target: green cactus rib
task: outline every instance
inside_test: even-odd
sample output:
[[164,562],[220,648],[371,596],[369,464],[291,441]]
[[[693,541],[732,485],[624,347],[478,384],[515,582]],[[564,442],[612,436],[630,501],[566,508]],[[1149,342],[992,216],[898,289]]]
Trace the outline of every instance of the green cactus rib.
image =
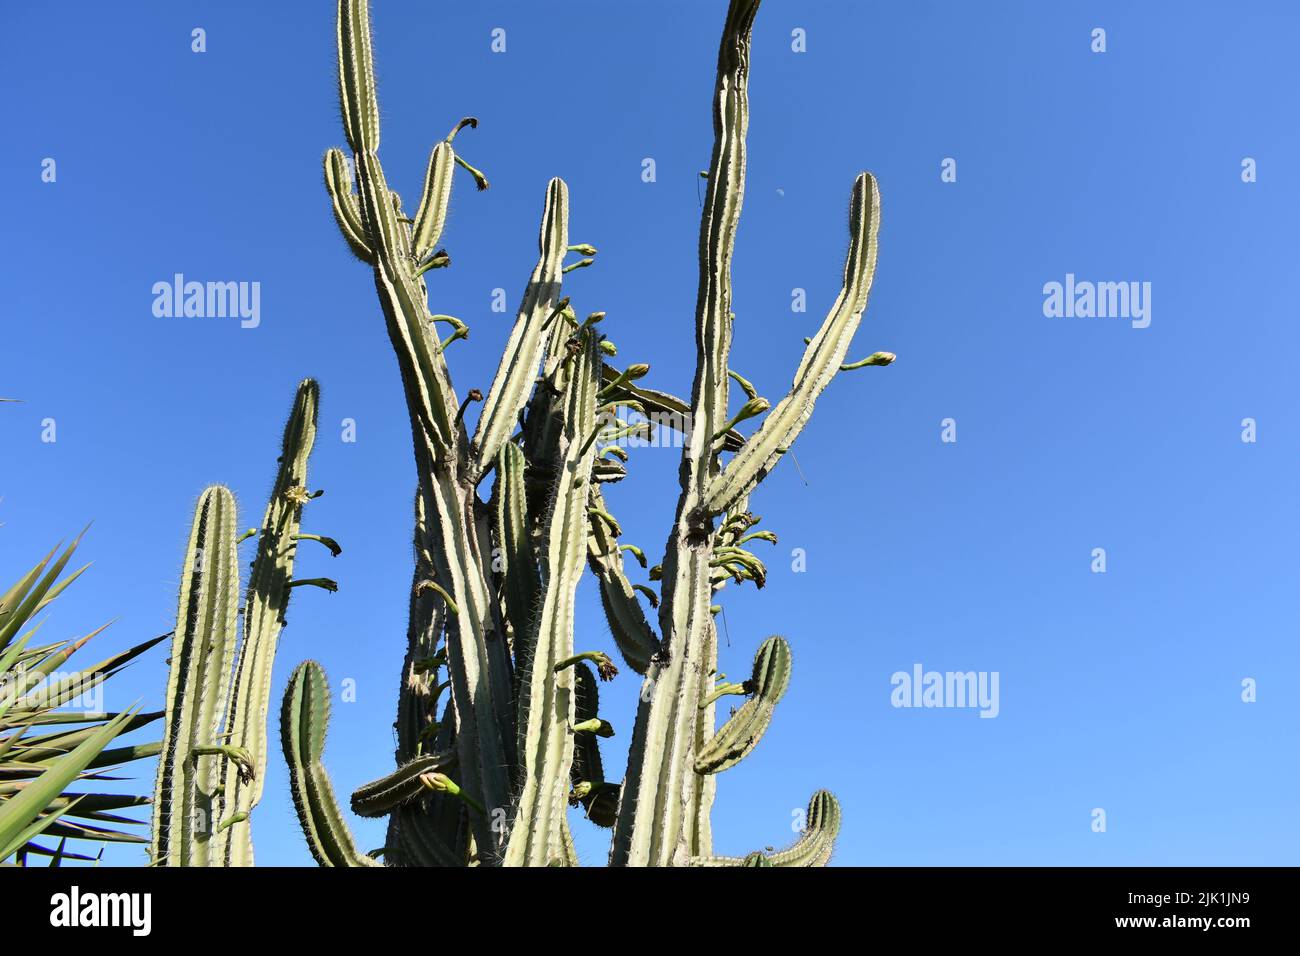
[[857,177],[852,190],[849,219],[850,245],[845,261],[843,287],[827,317],[805,351],[789,394],[778,403],[728,466],[711,482],[700,509],[712,516],[727,511],[736,500],[750,491],[778,462],[810,419],[816,399],[838,372],[866,308],[877,262],[880,201],[878,185],[872,174],[864,172]]
[[832,855],[834,842],[841,824],[841,809],[838,801],[830,791],[819,790],[812,797],[807,808],[805,826],[800,838],[788,848],[771,854],[752,853],[742,858],[710,856],[692,858],[689,865],[707,867],[767,866],[782,867],[804,867],[825,866]]
[[233,658],[238,624],[239,562],[237,550],[237,508],[232,492],[223,486],[211,486],[202,493],[196,506],[183,564],[177,619],[172,642],[162,749],[156,776],[150,854],[155,865],[206,866],[211,862],[214,798],[221,779],[217,756],[195,754],[196,749],[216,742]]
[[350,168],[342,151],[332,147],[326,153],[324,159],[324,173],[326,187],[331,199],[334,215],[341,232],[354,254],[362,261],[373,264],[374,252],[367,241],[357,197],[354,192]]
[[283,699],[281,713],[281,743],[289,771],[293,801],[310,850],[319,865],[329,867],[371,867],[380,865],[374,859],[358,851],[337,804],[333,789],[322,763],[329,713],[329,689],[325,673],[317,662],[307,661],[299,665],[292,674]]
[[351,809],[359,816],[370,818],[383,816],[400,806],[428,793],[428,789],[421,779],[423,775],[438,772],[444,773],[456,765],[455,751],[448,750],[417,757],[385,776],[362,786],[355,790],[351,798]]
[[[612,828],[615,819],[620,789],[617,784],[606,784],[597,734],[577,734],[575,738],[573,758],[570,773],[572,788],[569,799],[582,805],[586,817],[599,827]],[[599,718],[599,696],[597,678],[587,663],[580,663],[574,666],[575,724]]]
[[527,705],[521,706],[520,747],[522,784],[504,857],[505,865],[545,865],[564,855],[567,781],[574,745],[572,731],[575,709],[573,668],[554,669],[557,664],[573,656],[574,598],[583,563],[587,533],[587,489],[582,483],[590,474],[595,453],[596,403],[600,364],[599,336],[589,330],[581,334],[566,389],[561,460],[543,541],[541,569],[544,589],[531,658],[526,664],[520,695],[527,695]]
[[303,502],[306,498],[307,465],[315,440],[319,402],[319,386],[309,378],[299,384],[294,404],[284,430],[278,471],[261,525],[256,554],[249,579],[243,617],[243,635],[223,728],[229,745],[247,751],[251,758],[251,774],[234,760],[224,760],[220,808],[221,822],[243,813],[243,820],[221,831],[219,861],[225,866],[250,866],[254,860],[248,816],[261,798],[267,762],[267,724],[273,663],[289,599],[297,545],[293,536],[300,532]]
[[710,651],[712,535],[695,520],[716,467],[715,451],[707,436],[716,435],[727,420],[728,360],[731,336],[731,265],[744,192],[750,36],[760,0],[731,0],[720,44],[713,112],[715,139],[700,230],[700,273],[696,320],[697,364],[692,396],[692,438],[684,448],[681,475],[682,492],[665,554],[660,626],[666,663],[650,669],[641,696],[610,859],[613,865],[664,866],[685,864],[690,855],[690,824],[684,819],[697,798],[693,767],[702,679],[716,667]]
[[534,618],[541,590],[527,507],[524,454],[515,443],[507,442],[502,446],[498,456],[495,498],[497,539],[500,547],[499,557],[506,612],[513,629],[515,658],[522,660],[531,656],[530,642],[534,633]]
[[496,375],[488,392],[470,449],[469,483],[475,484],[482,473],[495,459],[500,449],[513,432],[535,381],[547,342],[542,329],[554,310],[561,294],[561,268],[568,241],[568,188],[562,179],[555,178],[549,181],[539,236],[539,258],[527,284],[522,303]]
[[753,675],[746,688],[752,695],[708,742],[698,750],[695,762],[696,773],[716,774],[737,764],[755,748],[770,725],[776,706],[788,688],[791,670],[792,657],[787,641],[774,635],[763,642],[754,658]]
[[659,650],[659,639],[648,622],[635,590],[624,572],[622,554],[616,538],[608,524],[594,515],[608,512],[599,486],[592,484],[590,491],[590,507],[595,510],[590,520],[587,544],[588,564],[598,580],[602,604],[615,644],[630,668],[638,674],[645,674],[653,657]]

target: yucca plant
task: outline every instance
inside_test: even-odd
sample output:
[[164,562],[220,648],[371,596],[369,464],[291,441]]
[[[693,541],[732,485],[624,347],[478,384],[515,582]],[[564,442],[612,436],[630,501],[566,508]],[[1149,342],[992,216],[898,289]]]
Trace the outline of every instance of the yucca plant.
[[[140,823],[117,812],[149,803],[144,795],[98,792],[93,785],[118,778],[108,775],[109,768],[158,754],[158,743],[110,746],[119,737],[161,718],[161,713],[142,713],[136,708],[110,713],[97,706],[103,683],[168,635],[154,638],[83,668],[68,670],[69,659],[106,628],[107,624],[79,638],[43,644],[35,640],[43,622],[37,618],[87,567],[64,574],[80,542],[80,536],[61,551],[56,547],[0,596],[0,863],[13,862],[25,866],[30,856],[48,856],[55,866],[66,860],[92,860],[96,857],[66,849],[68,840],[138,843],[146,842],[129,828]],[[60,840],[53,849],[37,838]]]

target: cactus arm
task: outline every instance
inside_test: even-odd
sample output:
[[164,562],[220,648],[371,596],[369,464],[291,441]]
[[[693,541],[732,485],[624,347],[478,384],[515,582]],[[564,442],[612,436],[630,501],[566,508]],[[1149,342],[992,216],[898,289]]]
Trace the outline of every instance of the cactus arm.
[[222,821],[242,813],[242,820],[222,831],[220,857],[222,866],[252,866],[252,848],[248,816],[261,798],[267,762],[267,724],[273,663],[291,588],[297,545],[293,536],[299,533],[307,475],[307,466],[316,435],[319,395],[317,383],[309,378],[299,384],[293,407],[284,430],[279,468],[258,536],[257,554],[249,578],[243,618],[243,634],[224,726],[229,745],[249,752],[252,762],[252,776],[234,760],[223,761],[223,794],[220,810]]
[[806,349],[789,394],[778,403],[728,466],[712,481],[702,504],[702,510],[711,515],[720,514],[753,488],[779,461],[811,416],[816,399],[839,370],[865,310],[877,262],[880,198],[875,178],[865,171],[855,180],[850,207],[850,247],[845,261],[843,286],[835,304]]
[[450,142],[445,140],[436,144],[431,151],[427,167],[421,199],[415,220],[411,241],[413,258],[421,263],[435,249],[444,228],[449,205],[455,164],[455,152]]
[[424,795],[427,791],[420,778],[426,773],[445,772],[455,766],[456,756],[453,751],[447,750],[416,757],[388,775],[359,787],[351,796],[352,811],[359,816],[373,818],[386,815],[398,807]]
[[555,671],[556,664],[573,657],[574,599],[586,549],[588,481],[595,453],[596,403],[600,363],[598,336],[589,330],[581,335],[566,389],[561,461],[543,542],[542,575],[545,587],[531,659],[527,662],[520,693],[528,698],[521,710],[521,788],[504,857],[506,866],[547,866],[552,860],[566,858],[565,835],[569,770],[572,759],[575,700],[573,667]]
[[[687,850],[690,856],[707,856],[713,853],[711,816],[717,787],[717,776],[710,774],[702,774],[697,769],[688,777],[687,830],[686,834]],[[714,735],[716,711],[716,701],[707,681],[701,681],[700,692],[702,697],[696,713],[693,742],[696,754],[702,749]],[[704,655],[705,659],[717,661],[717,642],[716,625],[710,628],[709,642]]]
[[521,412],[533,387],[546,344],[543,326],[554,311],[561,292],[561,269],[568,242],[568,189],[563,180],[554,177],[548,185],[539,236],[539,258],[528,282],[520,309],[494,380],[488,392],[471,446],[468,482],[474,485],[515,429]]
[[718,732],[699,749],[695,762],[696,773],[716,774],[735,765],[754,749],[770,725],[776,705],[784,694],[789,684],[792,658],[788,644],[781,637],[773,636],[762,643],[754,657],[753,674],[748,686],[753,694],[723,726]]
[[[598,580],[601,600],[614,641],[627,664],[636,673],[645,675],[652,657],[659,651],[659,641],[647,619],[634,589],[624,571],[622,556],[616,538],[607,524],[593,516],[590,520],[587,544],[588,563]],[[590,490],[590,505],[598,512],[607,512],[598,484],[593,483]]]
[[373,264],[374,253],[367,240],[356,195],[353,191],[351,174],[344,154],[336,148],[330,148],[325,155],[324,162],[325,184],[330,197],[336,222],[353,253],[362,261]]
[[306,661],[298,666],[292,674],[283,699],[281,713],[281,742],[289,772],[293,801],[311,853],[320,866],[372,867],[379,865],[374,859],[358,851],[337,804],[331,783],[321,762],[329,714],[329,690],[324,670],[315,661]]
[[524,455],[515,443],[506,442],[498,454],[496,500],[496,527],[506,612],[513,629],[515,658],[522,661],[531,657],[530,641],[533,635],[533,620],[541,589],[527,508]]
[[837,799],[828,791],[820,790],[813,795],[808,805],[805,826],[800,838],[789,848],[772,854],[752,853],[743,858],[706,856],[691,858],[691,866],[715,867],[762,866],[791,867],[825,866],[833,851],[833,845],[841,824],[841,810]]
[[338,0],[338,35],[340,98],[345,133],[355,156],[359,203],[368,246],[374,249],[375,279],[390,336],[398,358],[414,426],[417,430],[417,447],[429,443],[435,460],[454,447],[451,423],[457,405],[440,349],[428,330],[429,313],[423,302],[423,285],[416,272],[409,231],[395,207],[376,153],[379,142],[378,106],[374,76],[368,0]]
[[196,748],[216,741],[238,630],[239,559],[236,546],[237,515],[234,497],[226,487],[211,486],[202,493],[196,506],[182,570],[180,595],[169,668],[162,747],[155,782],[150,856],[155,865],[206,866],[210,857],[214,792],[220,779],[218,761],[212,756],[195,754]]
[[666,661],[650,668],[641,696],[611,853],[612,864],[668,866],[687,862],[690,848],[689,806],[696,801],[693,764],[703,677],[715,669],[711,656],[711,530],[698,522],[699,506],[716,469],[715,449],[709,440],[727,420],[728,360],[731,331],[731,264],[744,190],[750,36],[760,0],[731,0],[720,45],[713,111],[715,139],[699,240],[700,277],[696,321],[697,366],[692,396],[692,438],[684,450],[681,471],[682,493],[665,555],[660,626]]

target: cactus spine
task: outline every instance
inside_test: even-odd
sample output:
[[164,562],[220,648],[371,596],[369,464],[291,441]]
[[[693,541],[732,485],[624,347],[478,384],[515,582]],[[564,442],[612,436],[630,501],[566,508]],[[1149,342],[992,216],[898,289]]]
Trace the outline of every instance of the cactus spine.
[[[710,816],[718,773],[747,756],[760,742],[789,683],[792,654],[784,639],[772,636],[759,647],[750,679],[731,685],[717,677],[716,595],[730,583],[765,585],[766,570],[750,542],[777,540],[748,509],[750,496],[801,433],[821,392],[838,371],[892,362],[890,352],[845,365],[845,357],[866,306],[876,262],[880,196],[870,173],[857,177],[850,204],[850,245],[840,297],[803,354],[789,392],[774,406],[728,364],[733,330],[731,267],[745,184],[750,34],[761,0],[730,0],[719,50],[713,112],[715,139],[700,230],[695,373],[690,401],[641,385],[649,366],[609,364],[618,349],[597,331],[603,312],[581,321],[561,287],[565,273],[594,263],[595,247],[568,243],[569,188],[557,178],[547,184],[538,253],[500,364],[486,395],[473,388],[462,402],[452,384],[446,353],[470,331],[463,321],[430,311],[426,278],[452,261],[439,245],[457,165],[487,189],[487,178],[457,154],[453,139],[476,120],[464,119],[429,152],[418,211],[408,220],[379,163],[379,117],[367,0],[338,0],[339,95],[344,132],[356,169],[355,185],[340,149],[324,154],[325,182],[337,224],[351,251],[370,265],[406,395],[417,475],[414,572],[398,709],[396,767],[353,793],[352,808],[362,816],[391,815],[384,859],[387,865],[576,865],[566,804],[612,830],[611,865],[798,866],[826,864],[839,828],[840,806],[826,790],[813,795],[803,836],[788,850],[732,858],[713,855]],[[686,435],[676,513],[661,563],[647,570],[660,589],[630,581],[625,553],[647,568],[646,553],[626,541],[601,487],[625,477],[628,457],[618,440],[642,428],[621,416],[629,410],[656,416]],[[326,697],[323,671],[310,662],[297,671],[284,701],[282,736],[300,817],[314,856],[324,865],[371,865],[353,846],[320,765]],[[584,560],[596,577],[615,646],[643,683],[623,782],[606,781],[598,741],[616,731],[600,713],[596,679],[613,679],[618,669],[602,650],[574,645],[574,599]],[[731,694],[747,699],[715,733],[715,702]],[[483,403],[472,434],[464,419],[472,401]],[[482,500],[478,486],[494,471],[491,500]],[[640,602],[658,607],[658,634]],[[733,413],[731,383],[745,395]],[[748,438],[737,426],[762,419]]]

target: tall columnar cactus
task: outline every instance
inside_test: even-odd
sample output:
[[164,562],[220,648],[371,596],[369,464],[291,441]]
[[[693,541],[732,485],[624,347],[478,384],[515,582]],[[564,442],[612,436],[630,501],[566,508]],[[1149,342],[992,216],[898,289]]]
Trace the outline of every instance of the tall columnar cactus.
[[[186,550],[169,673],[163,742],[156,780],[151,855],[156,866],[252,866],[250,815],[260,798],[266,766],[267,728],[272,664],[291,589],[305,583],[334,590],[334,582],[325,578],[294,580],[293,569],[299,540],[316,540],[336,555],[340,549],[332,539],[300,532],[302,509],[313,496],[307,489],[307,462],[315,437],[319,391],[314,380],[301,382],[284,433],[276,481],[260,528],[238,534],[235,498],[225,486],[211,486],[199,497]],[[257,543],[243,608],[239,608],[239,542],[256,535]]]
[[[367,0],[338,0],[339,94],[352,165],[338,148],[325,153],[325,181],[337,222],[351,250],[371,267],[408,402],[418,480],[410,618],[398,705],[396,769],[353,794],[352,809],[363,816],[391,815],[383,858],[388,865],[570,865],[576,863],[567,815],[570,805],[612,831],[611,865],[798,866],[825,864],[840,823],[839,803],[825,790],[813,795],[803,836],[787,851],[736,858],[714,856],[709,819],[717,775],[755,749],[790,681],[792,654],[780,636],[762,642],[749,680],[726,684],[717,674],[716,595],[728,582],[764,584],[767,573],[750,542],[776,540],[749,510],[749,497],[798,437],[823,389],[840,369],[889,364],[895,356],[881,351],[854,365],[842,364],[867,303],[876,261],[880,195],[870,173],[858,176],[850,198],[848,252],[841,295],[806,348],[788,394],[774,406],[728,364],[733,329],[731,264],[744,191],[750,34],[760,0],[730,0],[719,53],[713,112],[715,139],[701,226],[695,377],[690,402],[642,384],[648,365],[611,365],[616,348],[597,331],[603,312],[580,321],[561,285],[566,271],[593,263],[594,247],[568,244],[568,186],[556,178],[547,185],[536,262],[500,363],[486,396],[475,388],[458,398],[445,357],[469,326],[428,309],[426,276],[451,264],[440,243],[456,165],[487,189],[487,178],[456,153],[455,136],[476,120],[464,119],[431,150],[419,207],[408,219],[379,162],[379,118]],[[601,488],[624,477],[628,455],[618,440],[644,427],[626,415],[634,411],[686,434],[677,510],[661,563],[648,570],[663,592],[630,581],[625,556],[647,568],[646,552],[625,542]],[[311,663],[297,673],[285,701],[284,748],[291,767],[299,814],[317,860],[330,865],[371,865],[347,836],[320,766],[324,675]],[[615,730],[600,713],[595,677],[609,681],[618,671],[605,651],[574,645],[574,599],[584,561],[595,574],[614,643],[627,665],[644,679],[623,782],[606,780],[597,742]],[[720,729],[715,729],[714,704],[729,694],[748,698]],[[640,602],[658,606],[658,634]],[[472,431],[466,417],[472,402],[483,403]],[[748,438],[736,426],[763,416]],[[745,401],[733,404],[729,386],[735,381]],[[479,486],[495,473],[488,501]],[[565,267],[568,252],[584,258]]]

